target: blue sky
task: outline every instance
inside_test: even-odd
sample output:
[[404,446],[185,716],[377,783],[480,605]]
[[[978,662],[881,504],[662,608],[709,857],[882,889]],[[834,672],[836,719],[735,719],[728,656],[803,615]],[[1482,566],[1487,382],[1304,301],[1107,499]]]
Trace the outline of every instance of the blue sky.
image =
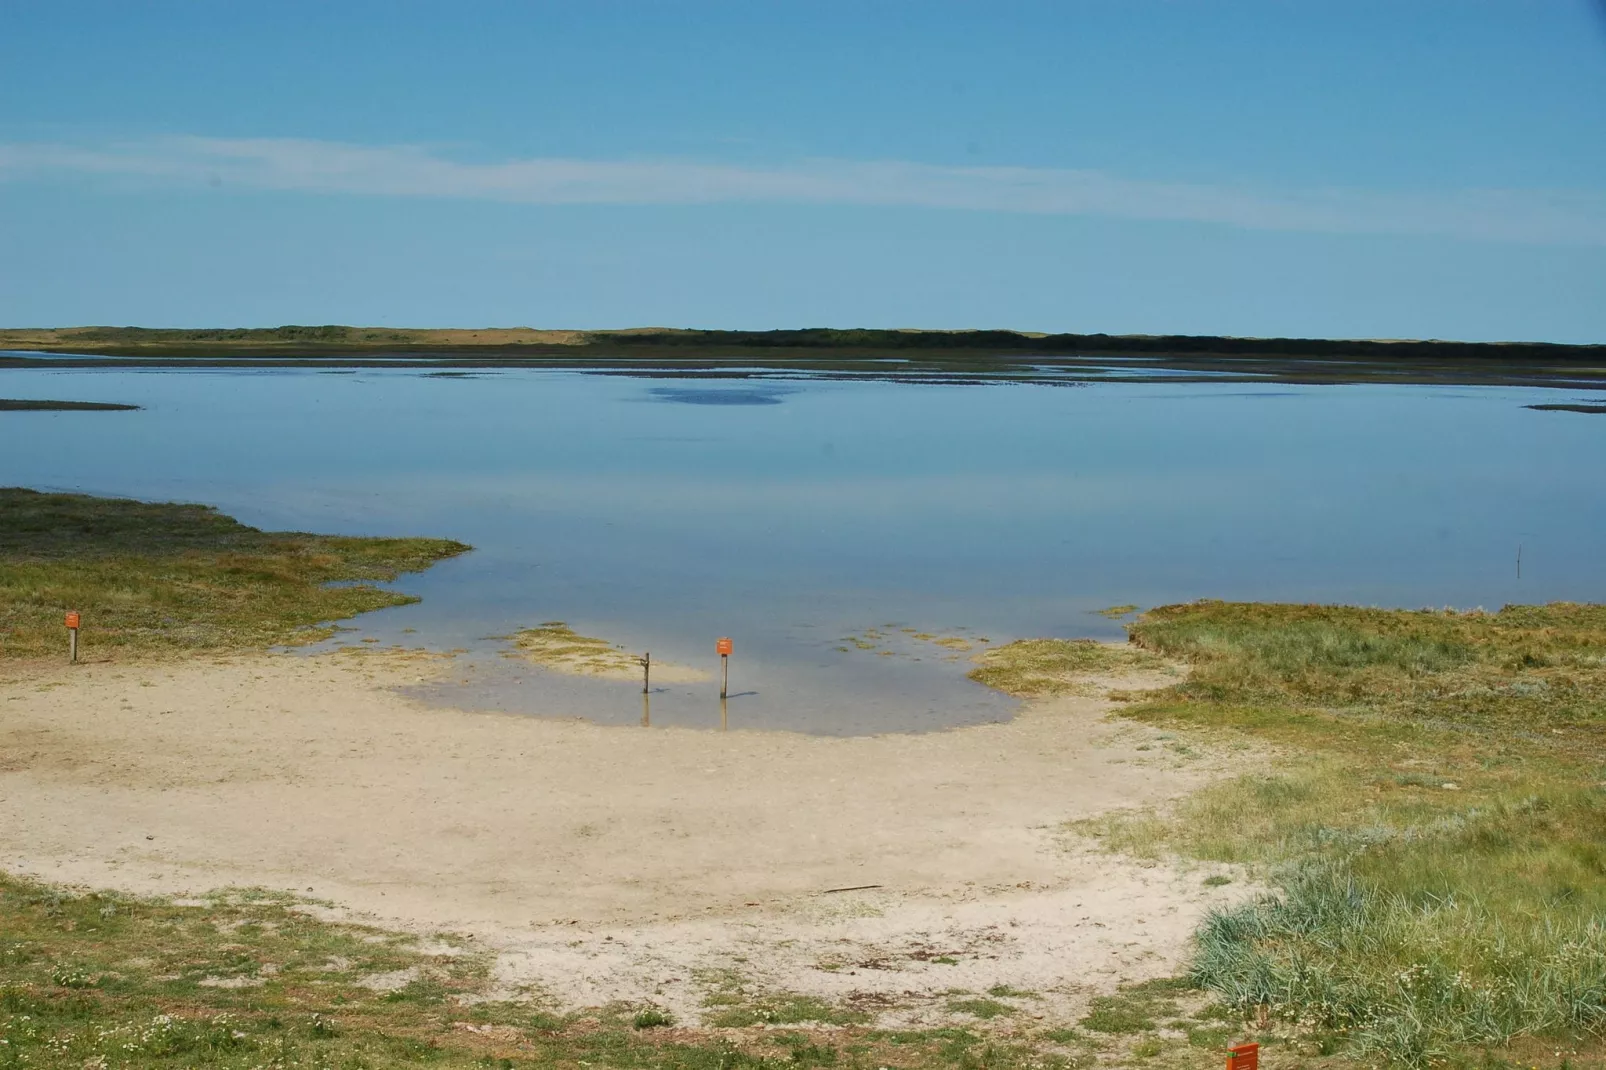
[[263,3],[87,3],[10,0],[0,7],[0,324],[268,325],[291,322],[461,326],[925,326],[1087,331],[1606,341],[1606,18],[1585,0],[1271,0],[880,2]]

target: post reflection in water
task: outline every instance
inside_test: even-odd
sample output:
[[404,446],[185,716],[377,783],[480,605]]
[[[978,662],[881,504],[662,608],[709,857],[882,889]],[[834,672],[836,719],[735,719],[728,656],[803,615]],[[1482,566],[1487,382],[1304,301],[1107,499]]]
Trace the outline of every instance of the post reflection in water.
[[[651,727],[650,704],[650,693],[644,690],[641,697],[641,727]],[[722,695],[719,700],[720,712],[720,728],[723,732],[728,730],[728,698]]]

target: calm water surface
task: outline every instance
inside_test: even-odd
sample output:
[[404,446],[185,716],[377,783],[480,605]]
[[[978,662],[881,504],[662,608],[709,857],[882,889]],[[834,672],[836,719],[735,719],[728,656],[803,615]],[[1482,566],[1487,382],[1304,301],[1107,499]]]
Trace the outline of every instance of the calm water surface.
[[[1120,625],[1093,612],[1113,604],[1152,605],[1204,597],[1345,602],[1406,607],[1606,599],[1606,417],[1523,409],[1528,402],[1577,400],[1566,390],[1427,386],[1273,386],[1232,382],[948,385],[822,380],[650,379],[505,369],[444,376],[403,369],[133,370],[29,368],[0,372],[0,396],[140,403],[141,413],[0,413],[0,484],[209,503],[255,526],[339,533],[443,535],[474,544],[476,552],[399,582],[423,603],[362,617],[335,641],[469,649],[458,674],[426,696],[447,703],[635,723],[642,718],[640,686],[565,678],[502,658],[500,635],[550,619],[661,659],[715,668],[714,638],[735,638],[728,725],[844,734],[925,729],[1009,718],[1013,703],[963,679],[965,663],[896,629],[1003,640],[1036,635],[1119,637]],[[651,696],[651,723],[720,726],[717,685],[663,686]],[[873,628],[897,639],[868,652],[842,640]]]

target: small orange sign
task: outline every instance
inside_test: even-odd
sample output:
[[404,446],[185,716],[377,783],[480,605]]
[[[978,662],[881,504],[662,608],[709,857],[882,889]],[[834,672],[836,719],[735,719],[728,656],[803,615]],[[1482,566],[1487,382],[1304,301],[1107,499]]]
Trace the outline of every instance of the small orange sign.
[[77,612],[67,612],[65,615],[65,626],[69,629],[77,630],[80,626],[80,614]]
[[722,637],[717,639],[716,646],[716,652],[722,656],[727,656],[733,653],[733,643],[731,639],[727,637]]
[[1258,1070],[1258,1054],[1259,1044],[1251,1042],[1237,1045],[1229,1049],[1228,1053],[1226,1070]]

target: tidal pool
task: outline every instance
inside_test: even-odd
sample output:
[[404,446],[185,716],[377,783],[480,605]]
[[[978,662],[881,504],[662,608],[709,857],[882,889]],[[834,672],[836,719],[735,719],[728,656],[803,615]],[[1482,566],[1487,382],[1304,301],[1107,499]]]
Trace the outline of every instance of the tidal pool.
[[[643,718],[640,683],[566,677],[503,657],[503,635],[552,620],[661,660],[718,671],[715,637],[734,639],[727,726],[838,734],[924,730],[1010,718],[1014,703],[964,679],[969,653],[914,636],[965,637],[973,650],[1026,635],[1120,637],[1121,624],[1095,612],[1113,604],[1153,605],[1203,597],[1428,606],[1606,599],[1606,419],[1524,406],[1579,401],[1577,388],[1253,385],[1225,376],[1210,382],[921,383],[795,377],[730,379],[502,369],[453,374],[403,368],[148,369],[35,367],[0,370],[0,396],[135,404],[140,412],[0,412],[0,484],[209,503],[255,526],[339,533],[446,535],[477,550],[398,583],[424,601],[360,618],[332,642],[466,649],[450,678],[419,693],[436,702],[637,725]],[[721,727],[718,683],[661,684],[650,697],[650,724]]]

